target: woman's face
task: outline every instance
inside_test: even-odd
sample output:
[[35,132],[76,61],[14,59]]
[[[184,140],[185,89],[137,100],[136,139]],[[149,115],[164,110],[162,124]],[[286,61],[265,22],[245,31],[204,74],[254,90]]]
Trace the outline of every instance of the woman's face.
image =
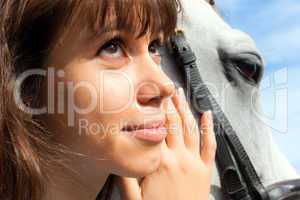
[[46,122],[50,129],[55,135],[55,140],[67,146],[73,151],[83,155],[72,161],[75,169],[83,170],[92,175],[100,171],[125,176],[141,177],[156,170],[160,162],[161,143],[166,136],[166,132],[162,127],[160,131],[152,129],[152,133],[143,134],[129,131],[128,126],[161,123],[165,122],[166,103],[174,92],[174,84],[161,69],[158,49],[162,40],[161,35],[151,36],[147,34],[137,39],[133,33],[126,31],[109,31],[100,35],[95,39],[90,39],[90,34],[86,31],[72,30],[64,40],[54,47],[49,59],[47,88],[48,94],[45,94],[48,110]]

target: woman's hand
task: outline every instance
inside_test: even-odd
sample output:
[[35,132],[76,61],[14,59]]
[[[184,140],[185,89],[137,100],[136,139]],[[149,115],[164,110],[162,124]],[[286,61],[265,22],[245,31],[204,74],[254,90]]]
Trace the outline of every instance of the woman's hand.
[[184,96],[182,87],[178,93],[173,96],[169,104],[169,108],[167,114],[167,126],[169,133],[166,139],[162,144],[162,154],[160,167],[153,173],[143,178],[140,184],[135,178],[119,178],[118,182],[121,187],[122,199],[131,200],[182,200],[186,199],[193,200],[204,200],[208,199],[210,188],[211,178],[216,149],[216,145],[211,112],[204,113],[201,118],[202,145],[200,145],[200,136],[198,128],[188,104]]

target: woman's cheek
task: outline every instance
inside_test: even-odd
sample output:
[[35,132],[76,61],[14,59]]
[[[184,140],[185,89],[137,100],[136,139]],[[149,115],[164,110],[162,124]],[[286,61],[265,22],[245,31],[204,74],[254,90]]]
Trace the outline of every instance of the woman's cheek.
[[133,104],[135,101],[135,90],[133,78],[127,73],[119,71],[115,71],[111,70],[112,71],[105,71],[102,73],[101,82],[99,90],[100,94],[100,113],[107,114],[115,114],[123,112],[127,109],[133,106]]

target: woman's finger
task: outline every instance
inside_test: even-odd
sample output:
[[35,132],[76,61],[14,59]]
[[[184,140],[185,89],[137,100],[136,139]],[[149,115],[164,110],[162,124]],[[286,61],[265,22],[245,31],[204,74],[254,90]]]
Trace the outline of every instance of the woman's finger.
[[216,141],[214,132],[213,127],[213,119],[212,112],[210,111],[206,111],[202,116],[200,120],[201,120],[201,143],[202,141],[201,150],[201,157],[203,161],[206,165],[210,166],[214,163],[216,150]]
[[175,93],[170,101],[169,99],[168,106],[166,116],[166,127],[168,131],[168,134],[166,138],[166,142],[169,148],[175,148],[179,146],[184,146],[183,136],[182,131],[182,122],[181,117],[180,117],[174,104],[175,98],[178,98],[178,93],[176,93],[176,95]]
[[120,189],[121,197],[122,200],[140,200],[142,199],[141,194],[141,190],[137,179],[136,178],[120,177],[116,177],[116,182]]
[[185,96],[183,88],[179,87],[179,98],[175,98],[175,105],[180,116],[182,120],[183,132],[184,142],[187,148],[189,149],[197,154],[199,153],[200,145],[200,135],[198,127]]
[[167,140],[163,140],[161,144],[161,152],[163,156],[165,154],[168,153],[169,149],[167,144],[166,141]]

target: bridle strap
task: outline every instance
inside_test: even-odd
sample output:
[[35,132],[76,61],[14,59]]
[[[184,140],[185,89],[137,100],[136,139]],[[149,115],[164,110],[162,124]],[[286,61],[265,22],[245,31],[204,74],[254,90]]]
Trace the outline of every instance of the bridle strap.
[[196,57],[194,53],[186,40],[182,31],[177,31],[170,39],[170,48],[180,68],[184,71],[187,85],[187,91],[191,93],[192,107],[200,114],[208,110],[212,110],[214,121],[214,130],[216,134],[217,144],[218,145],[216,158],[218,169],[221,179],[221,185],[226,196],[234,200],[268,200],[269,196],[259,178],[244,148],[229,121],[212,95],[203,81],[199,72],[196,62]]

